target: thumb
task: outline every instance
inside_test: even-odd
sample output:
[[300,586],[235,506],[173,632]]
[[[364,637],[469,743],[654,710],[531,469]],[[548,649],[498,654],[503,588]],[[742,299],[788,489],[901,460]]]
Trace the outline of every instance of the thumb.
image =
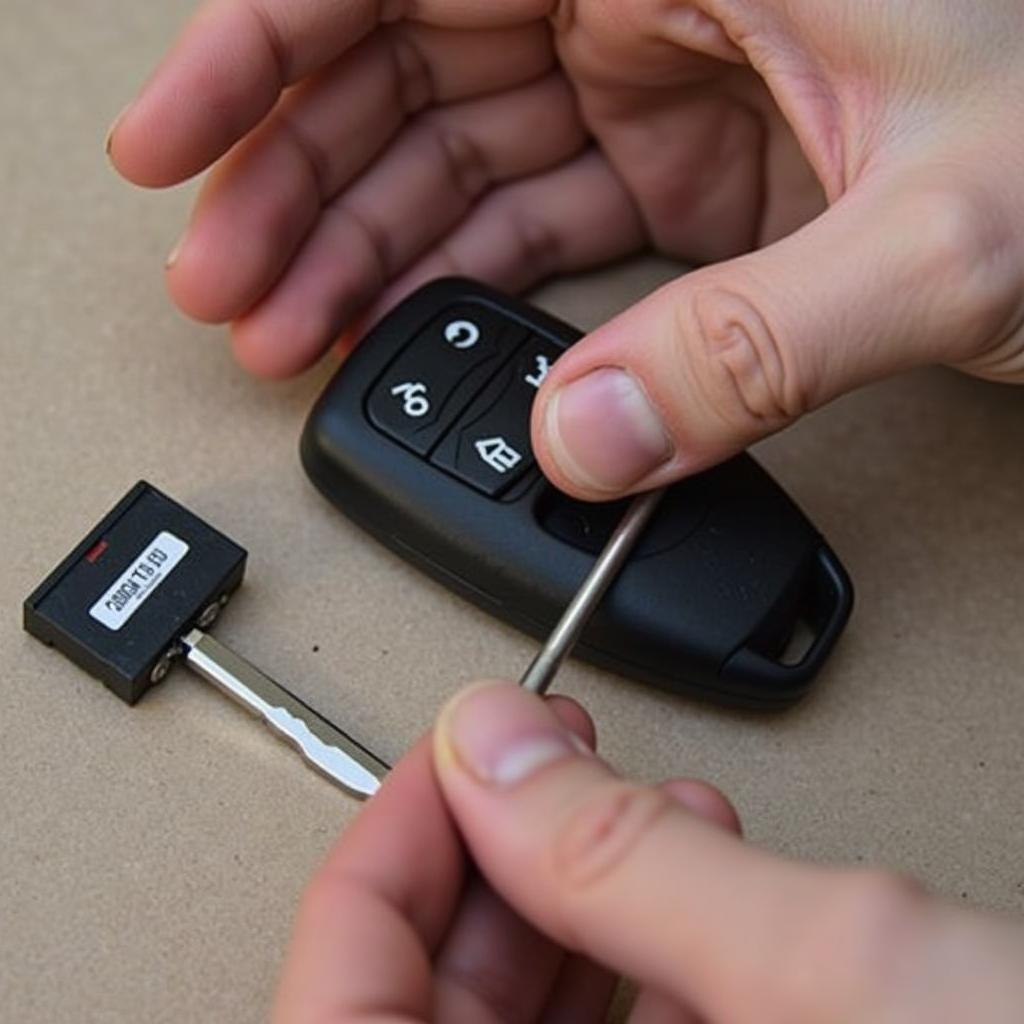
[[481,872],[512,907],[559,943],[697,1010],[707,1020],[760,1021],[878,1020],[877,1001],[896,979],[904,980],[925,901],[909,884],[880,874],[837,872],[791,864],[749,847],[731,833],[690,813],[662,790],[622,782],[570,733],[544,701],[509,684],[484,684],[460,694],[443,712],[435,732],[435,767],[449,807]]
[[843,393],[873,380],[928,362],[971,363],[998,352],[1020,311],[1019,243],[989,197],[948,181],[930,181],[919,168],[900,181],[851,190],[824,214],[794,234],[762,250],[696,271],[668,284],[582,340],[557,361],[532,411],[534,448],[547,475],[558,486],[583,498],[598,499],[664,484],[714,464]]

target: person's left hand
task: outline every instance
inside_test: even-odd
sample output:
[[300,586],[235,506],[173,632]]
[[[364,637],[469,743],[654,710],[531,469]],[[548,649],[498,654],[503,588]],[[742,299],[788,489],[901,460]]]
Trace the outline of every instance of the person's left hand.
[[[563,950],[519,917],[474,872],[436,782],[429,739],[422,741],[401,762],[338,843],[311,882],[301,902],[274,1007],[273,1024],[331,1024],[355,1020],[381,1022],[472,1021],[477,1022],[530,1021],[558,1022],[601,1019],[617,980],[590,961]],[[693,811],[736,831],[739,825],[730,805],[711,787],[695,782],[666,783],[666,790]],[[594,726],[585,711],[567,698],[553,698],[550,706],[584,743],[594,746]]]

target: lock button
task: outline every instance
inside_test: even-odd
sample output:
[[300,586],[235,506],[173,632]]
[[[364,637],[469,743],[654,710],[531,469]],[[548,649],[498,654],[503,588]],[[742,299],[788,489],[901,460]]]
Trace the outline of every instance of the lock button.
[[403,349],[374,385],[367,400],[366,412],[374,426],[420,455],[426,455],[458,416],[465,406],[496,372],[508,356],[526,338],[526,331],[514,321],[501,316],[482,304],[464,302],[449,306]]

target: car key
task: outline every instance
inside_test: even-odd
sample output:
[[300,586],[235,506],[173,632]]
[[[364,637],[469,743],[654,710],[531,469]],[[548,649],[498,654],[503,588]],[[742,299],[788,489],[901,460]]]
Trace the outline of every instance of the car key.
[[[131,705],[168,676],[175,662],[180,661],[263,721],[281,738],[295,747],[307,763],[358,799],[374,795],[390,767],[370,750],[207,632],[242,581],[248,554],[239,545],[145,481],[140,481],[102,518],[23,603],[25,630],[56,648]],[[543,693],[642,531],[661,492],[638,497],[523,680],[524,687]]]
[[241,582],[248,554],[238,544],[148,483],[140,480],[26,599],[23,609],[25,630],[61,652],[98,679],[126,703],[135,704],[147,690],[163,681],[179,660],[266,723],[275,734],[295,747],[305,761],[354,796],[367,797],[376,791],[389,768],[379,757],[207,632]]
[[[580,337],[580,332],[531,306],[471,280],[449,278],[430,283],[399,304],[367,336],[323,392],[307,422],[301,441],[302,462],[315,485],[344,513],[400,555],[482,608],[539,639],[551,634],[630,502],[585,503],[562,494],[543,479],[530,448],[529,419],[533,398],[558,356]],[[576,655],[632,679],[725,704],[768,709],[786,707],[805,693],[835,646],[852,610],[853,587],[837,556],[792,500],[748,453],[668,487],[644,534],[581,633]]]

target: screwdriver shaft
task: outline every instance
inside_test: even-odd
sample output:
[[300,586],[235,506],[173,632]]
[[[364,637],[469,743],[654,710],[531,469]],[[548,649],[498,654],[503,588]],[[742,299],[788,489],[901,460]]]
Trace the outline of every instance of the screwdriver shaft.
[[580,634],[605,593],[624,565],[651,518],[664,493],[664,489],[643,493],[633,500],[582,584],[545,643],[520,679],[520,685],[534,693],[543,694],[551,684],[561,664],[573,648]]

